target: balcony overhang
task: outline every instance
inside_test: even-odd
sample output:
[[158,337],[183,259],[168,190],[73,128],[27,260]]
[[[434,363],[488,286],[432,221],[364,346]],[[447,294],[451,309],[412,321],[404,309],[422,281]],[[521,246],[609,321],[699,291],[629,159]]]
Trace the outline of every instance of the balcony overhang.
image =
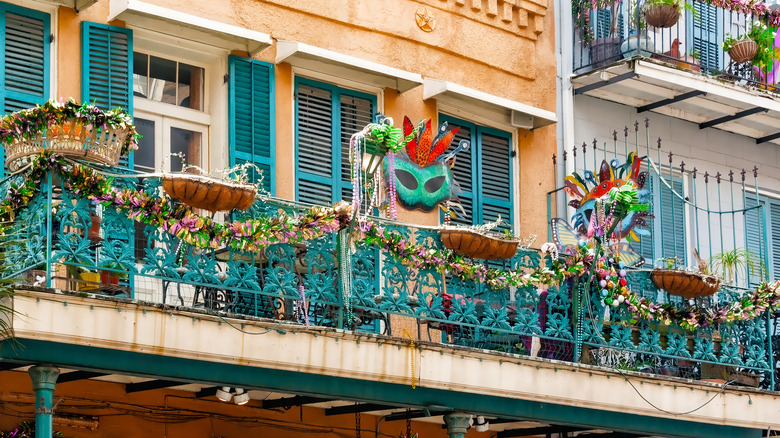
[[489,94],[454,83],[436,79],[426,78],[424,82],[424,91],[423,96],[425,100],[434,98],[438,102],[464,109],[470,112],[481,112],[491,119],[501,121],[516,127],[531,130],[556,123],[557,118],[555,113],[525,104]]
[[277,44],[277,50],[276,63],[286,62],[294,66],[316,71],[378,87],[395,89],[402,93],[423,84],[421,75],[398,69],[381,64],[297,42],[280,40]]
[[780,100],[766,92],[755,88],[751,89],[733,83],[724,83],[713,77],[680,70],[643,59],[622,61],[598,70],[572,78],[575,95],[581,94],[635,107],[638,112],[650,111],[695,123],[702,129],[711,127],[755,139],[757,143],[771,141],[780,145]]
[[136,27],[153,30],[157,32],[230,50],[245,50],[252,55],[272,45],[273,41],[270,35],[200,17],[138,0],[110,0],[108,21],[116,19],[122,20],[132,27]]

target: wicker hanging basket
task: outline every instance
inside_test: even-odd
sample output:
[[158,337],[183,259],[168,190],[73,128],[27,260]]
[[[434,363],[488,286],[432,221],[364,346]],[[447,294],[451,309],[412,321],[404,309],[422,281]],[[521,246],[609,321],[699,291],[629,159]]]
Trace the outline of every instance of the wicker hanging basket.
[[758,49],[757,43],[751,39],[746,39],[734,43],[728,51],[728,53],[734,63],[740,64],[752,60],[756,56]]
[[37,155],[44,150],[49,150],[62,156],[109,165],[117,165],[121,154],[122,147],[126,139],[131,133],[129,128],[100,129],[92,125],[83,125],[77,118],[71,118],[62,124],[54,126],[20,140],[4,144],[6,155],[5,164],[11,171],[15,171],[27,164],[31,156]]
[[647,24],[656,28],[670,28],[679,22],[681,14],[679,9],[676,5],[661,4],[649,6],[644,8],[645,20]]
[[164,174],[162,178],[162,186],[166,193],[171,197],[189,206],[212,211],[246,210],[251,206],[255,199],[257,191],[256,187],[252,185],[231,183],[204,176],[185,174]]
[[507,240],[481,234],[471,230],[463,229],[445,229],[441,230],[441,239],[444,246],[458,253],[472,258],[490,260],[505,259],[513,257],[517,252],[519,242],[514,240]]
[[651,279],[658,288],[662,289],[671,294],[681,296],[685,298],[690,299],[708,296],[713,294],[717,291],[720,284],[720,279],[715,276],[677,270],[659,269],[655,269],[651,274]]

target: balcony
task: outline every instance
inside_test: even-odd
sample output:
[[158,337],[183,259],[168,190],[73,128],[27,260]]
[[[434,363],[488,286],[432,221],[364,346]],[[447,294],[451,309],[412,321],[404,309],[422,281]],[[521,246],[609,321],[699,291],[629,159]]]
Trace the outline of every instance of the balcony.
[[701,129],[713,127],[755,139],[757,143],[776,141],[780,136],[776,127],[780,116],[780,106],[777,101],[777,75],[780,56],[770,27],[766,32],[763,45],[765,50],[751,60],[735,60],[722,46],[728,35],[738,40],[752,31],[757,20],[766,21],[760,14],[737,12],[696,1],[688,1],[676,19],[672,17],[664,24],[649,25],[644,3],[626,0],[606,4],[604,8],[591,9],[590,2],[573,2],[572,79],[575,95],[587,95],[631,106],[639,113],[651,111],[696,123]]
[[[11,204],[18,243],[7,251],[16,276],[25,280],[16,288],[58,295],[70,290],[83,297],[99,297],[122,304],[128,301],[184,312],[222,318],[275,321],[303,329],[312,326],[400,338],[404,337],[446,348],[485,350],[514,357],[531,357],[688,378],[704,378],[713,369],[750,375],[762,388],[775,389],[770,326],[772,314],[758,308],[754,316],[727,323],[695,322],[682,313],[691,309],[688,301],[661,291],[652,283],[648,269],[628,270],[628,288],[642,297],[667,304],[670,314],[681,314],[666,321],[639,318],[625,306],[608,307],[595,290],[588,292],[578,277],[565,273],[577,260],[554,259],[522,246],[511,259],[486,262],[453,255],[442,247],[440,230],[369,218],[350,227],[349,207],[317,208],[261,196],[246,212],[215,215],[216,229],[209,219],[173,202],[163,192],[159,175],[135,175],[58,159],[3,180],[4,192],[23,185],[25,177],[41,181],[41,189],[17,198],[24,202]],[[711,309],[750,298],[754,291],[724,286],[715,296],[697,301],[699,307]],[[264,243],[251,249],[242,236]],[[223,239],[229,229],[234,239]],[[143,226],[128,217],[150,223]]]

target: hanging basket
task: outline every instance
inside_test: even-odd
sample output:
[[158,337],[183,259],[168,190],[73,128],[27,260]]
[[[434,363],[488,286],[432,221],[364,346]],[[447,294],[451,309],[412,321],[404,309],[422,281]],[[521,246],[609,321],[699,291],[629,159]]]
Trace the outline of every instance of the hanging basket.
[[677,270],[659,269],[655,269],[651,274],[651,278],[654,284],[660,289],[662,289],[671,294],[681,296],[688,299],[703,297],[712,295],[717,291],[720,284],[720,279],[715,276]]
[[746,39],[734,43],[728,51],[728,53],[734,63],[740,64],[752,60],[756,56],[758,49],[757,43],[751,39]]
[[441,239],[444,246],[458,253],[472,258],[489,260],[504,259],[511,258],[516,254],[519,243],[518,241],[502,239],[478,233],[474,231],[465,229],[443,229],[441,232]]
[[251,206],[255,199],[257,188],[252,185],[231,183],[204,176],[185,174],[164,174],[162,178],[162,186],[166,193],[172,198],[176,199],[189,206],[212,211],[246,210]]
[[656,28],[669,28],[678,23],[681,15],[679,8],[677,6],[664,4],[660,4],[647,7],[644,10],[645,20],[647,24]]
[[55,153],[67,157],[114,166],[118,164],[123,145],[131,132],[130,128],[103,129],[90,125],[83,125],[77,118],[71,118],[60,124],[48,128],[22,139],[4,144],[6,155],[5,164],[11,171],[15,171],[27,164],[30,157],[40,154],[44,150],[50,150]]

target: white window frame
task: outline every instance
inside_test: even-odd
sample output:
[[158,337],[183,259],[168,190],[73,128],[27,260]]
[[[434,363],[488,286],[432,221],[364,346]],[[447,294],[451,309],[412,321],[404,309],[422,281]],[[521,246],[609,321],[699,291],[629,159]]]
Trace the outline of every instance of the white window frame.
[[[171,152],[167,147],[171,142],[171,128],[178,128],[201,133],[201,153],[197,160],[192,160],[192,157],[186,157],[188,164],[203,167],[204,156],[206,155],[207,141],[210,128],[208,124],[199,123],[170,116],[166,116],[141,110],[135,110],[135,117],[141,119],[149,120],[155,123],[155,148],[154,156],[155,170],[171,172],[171,160],[180,160],[176,157],[166,157]],[[159,168],[161,164],[165,164],[163,168]]]

